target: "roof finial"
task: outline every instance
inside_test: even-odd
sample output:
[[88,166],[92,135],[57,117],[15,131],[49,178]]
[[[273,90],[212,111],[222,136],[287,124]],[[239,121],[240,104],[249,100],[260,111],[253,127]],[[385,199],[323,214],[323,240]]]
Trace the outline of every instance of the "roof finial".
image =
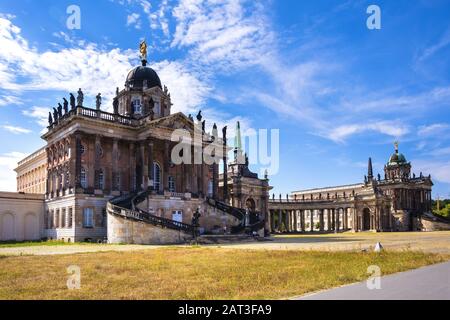
[[146,66],[147,62],[147,45],[145,39],[141,41],[140,46],[140,50],[142,65],[145,66]]
[[398,153],[399,149],[399,142],[397,141],[394,142],[395,152]]

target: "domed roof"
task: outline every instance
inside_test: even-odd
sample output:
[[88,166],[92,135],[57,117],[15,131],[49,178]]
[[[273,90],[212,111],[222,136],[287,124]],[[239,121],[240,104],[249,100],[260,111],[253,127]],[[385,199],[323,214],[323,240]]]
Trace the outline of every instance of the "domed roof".
[[396,153],[392,154],[389,160],[389,164],[400,164],[405,163],[407,162],[405,156],[403,154],[399,153]]
[[395,145],[395,153],[390,156],[388,163],[388,165],[395,165],[408,163],[404,155],[398,151],[398,142],[396,142]]
[[158,75],[152,68],[148,67],[144,64],[135,68],[131,70],[128,74],[125,85],[134,88],[143,88],[145,79],[147,82],[147,88],[151,88],[157,86],[162,89],[161,81]]

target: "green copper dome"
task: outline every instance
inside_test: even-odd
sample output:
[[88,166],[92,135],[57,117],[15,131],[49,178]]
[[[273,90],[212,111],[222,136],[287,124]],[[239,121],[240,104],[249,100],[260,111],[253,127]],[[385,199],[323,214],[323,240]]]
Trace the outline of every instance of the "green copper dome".
[[388,163],[388,165],[395,165],[408,163],[404,155],[398,151],[398,143],[395,143],[395,153],[390,156]]

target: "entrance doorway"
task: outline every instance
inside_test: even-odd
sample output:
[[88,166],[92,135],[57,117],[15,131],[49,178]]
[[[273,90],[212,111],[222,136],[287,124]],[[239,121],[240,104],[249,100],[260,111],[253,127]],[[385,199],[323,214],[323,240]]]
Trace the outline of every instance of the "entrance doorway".
[[370,230],[370,210],[367,208],[366,207],[363,211],[363,231],[367,231]]

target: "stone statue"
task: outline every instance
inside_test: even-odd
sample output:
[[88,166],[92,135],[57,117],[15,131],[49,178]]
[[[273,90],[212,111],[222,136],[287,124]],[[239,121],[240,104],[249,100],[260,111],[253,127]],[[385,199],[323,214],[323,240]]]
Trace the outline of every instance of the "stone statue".
[[71,92],[70,95],[70,102],[71,110],[74,110],[76,106],[75,105],[75,98],[73,94]]
[[203,111],[200,110],[196,117],[199,122],[201,122],[203,117],[201,113]]
[[83,92],[82,91],[80,87],[77,93],[78,94],[77,99],[77,105],[79,106],[83,106],[84,96]]
[[381,181],[381,176],[378,172],[378,181]]
[[114,114],[118,114],[118,110],[119,104],[118,98],[117,97],[113,99],[113,112]]
[[61,119],[62,117],[62,110],[63,108],[61,104],[59,102],[58,105],[58,109],[57,107],[58,113],[58,118]]
[[222,134],[224,142],[226,141],[227,137],[227,126],[225,126],[224,128],[223,126],[222,133]]
[[164,92],[167,96],[168,92],[168,89],[166,85],[164,85]]
[[191,114],[188,115],[189,120],[193,122],[194,120]]
[[212,135],[215,142],[218,138],[218,132],[216,123],[214,123],[212,131]]
[[68,112],[68,104],[69,104],[67,99],[66,99],[64,96],[63,101],[64,114],[67,114]]
[[202,132],[205,132],[206,121],[205,119],[202,123]]
[[119,93],[119,87],[116,87],[116,97],[118,97]]
[[53,108],[53,116],[54,122],[57,122],[58,120],[58,112],[56,108]]
[[98,93],[97,97],[96,95],[96,109],[99,110],[100,110],[101,104],[102,102],[101,93]]
[[49,112],[48,119],[49,126],[52,126],[53,122],[52,116],[51,112]]

